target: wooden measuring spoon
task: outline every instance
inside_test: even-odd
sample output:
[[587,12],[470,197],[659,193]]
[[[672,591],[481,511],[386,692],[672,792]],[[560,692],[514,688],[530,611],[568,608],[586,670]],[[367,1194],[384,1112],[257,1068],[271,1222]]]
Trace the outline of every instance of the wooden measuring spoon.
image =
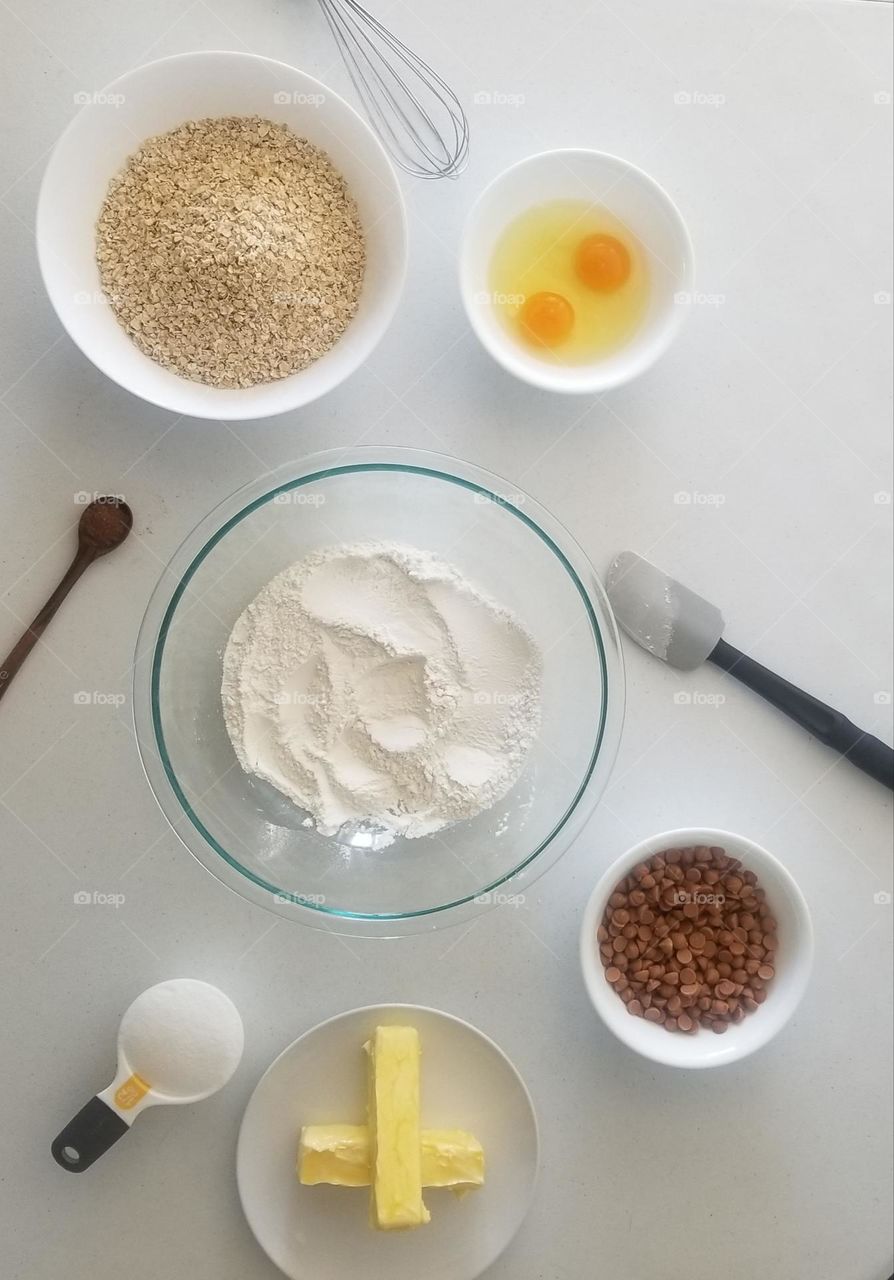
[[78,550],[72,563],[56,589],[7,657],[0,665],[0,699],[29,654],[38,642],[63,601],[87,568],[97,559],[118,547],[129,536],[133,523],[133,515],[128,505],[114,497],[98,499],[88,505],[82,513],[78,527]]

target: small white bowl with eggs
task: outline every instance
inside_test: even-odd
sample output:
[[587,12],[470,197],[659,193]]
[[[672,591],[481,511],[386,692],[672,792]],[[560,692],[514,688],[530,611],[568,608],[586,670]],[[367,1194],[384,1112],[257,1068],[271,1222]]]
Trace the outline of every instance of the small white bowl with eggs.
[[[495,178],[481,195],[467,218],[460,260],[461,293],[470,322],[481,343],[506,370],[530,384],[555,392],[596,394],[628,382],[649,368],[669,347],[684,318],[693,288],[693,248],[684,220],[672,199],[657,182],[627,160],[595,150],[565,149],[536,154],[517,163]],[[519,325],[515,298],[520,304],[537,272],[521,271],[517,293],[496,292],[494,264],[505,238],[517,220],[554,201],[599,212],[608,229],[620,228],[622,238],[629,241],[641,279],[644,300],[634,328],[590,358],[564,357],[561,344],[547,351],[526,339]],[[578,325],[586,322],[582,316],[574,317]],[[534,267],[540,254],[533,252]]]

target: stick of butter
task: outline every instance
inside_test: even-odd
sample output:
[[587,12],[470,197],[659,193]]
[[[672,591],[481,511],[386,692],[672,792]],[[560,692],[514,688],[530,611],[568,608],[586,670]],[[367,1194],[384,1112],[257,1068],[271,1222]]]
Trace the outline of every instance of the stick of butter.
[[[362,1125],[333,1124],[329,1125],[306,1126],[302,1129],[298,1155],[297,1173],[301,1184],[311,1186],[324,1184],[348,1187],[366,1187],[370,1185],[369,1127]],[[423,1188],[450,1188],[460,1195],[484,1185],[484,1149],[475,1137],[461,1130],[421,1130],[421,1175]]]
[[416,1028],[389,1026],[377,1028],[371,1041],[365,1046],[368,1056],[369,1106],[368,1118],[371,1180],[371,1222],[378,1230],[392,1230],[416,1227],[430,1221],[430,1216],[422,1200],[420,1109],[420,1042]]

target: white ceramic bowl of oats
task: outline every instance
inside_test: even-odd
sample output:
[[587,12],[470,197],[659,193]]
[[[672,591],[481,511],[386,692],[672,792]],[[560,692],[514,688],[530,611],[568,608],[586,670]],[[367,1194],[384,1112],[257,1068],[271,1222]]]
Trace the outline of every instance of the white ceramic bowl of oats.
[[[398,307],[406,270],[407,238],[405,206],[396,174],[380,142],[355,109],[320,82],[287,64],[241,52],[199,52],[166,58],[144,65],[115,81],[100,93],[79,95],[83,107],[56,144],[43,179],[37,214],[37,245],[42,276],[53,306],[70,337],[101,371],[130,392],[167,410],[194,417],[222,420],[263,418],[300,407],[334,389],[365,361],[384,334]],[[299,371],[248,386],[216,386],[179,373],[143,352],[119,320],[104,288],[97,260],[97,221],[111,182],[145,141],[199,119],[253,116],[284,126],[326,153],[355,203],[365,245],[366,263],[355,315],[332,347]]]

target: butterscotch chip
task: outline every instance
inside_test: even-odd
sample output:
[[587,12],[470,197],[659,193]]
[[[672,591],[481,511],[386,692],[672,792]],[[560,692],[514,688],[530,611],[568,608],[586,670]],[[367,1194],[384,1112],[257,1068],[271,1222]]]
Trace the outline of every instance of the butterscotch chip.
[[[766,998],[766,984],[774,977],[775,923],[755,875],[721,849],[701,847],[692,849],[666,850],[641,863],[615,887],[599,929],[599,951],[608,974],[618,972],[616,987],[629,1011],[669,1030],[694,1033],[700,1026],[720,1034],[759,1008]],[[629,983],[622,971],[629,966]],[[707,886],[717,886],[713,894],[707,892]]]

